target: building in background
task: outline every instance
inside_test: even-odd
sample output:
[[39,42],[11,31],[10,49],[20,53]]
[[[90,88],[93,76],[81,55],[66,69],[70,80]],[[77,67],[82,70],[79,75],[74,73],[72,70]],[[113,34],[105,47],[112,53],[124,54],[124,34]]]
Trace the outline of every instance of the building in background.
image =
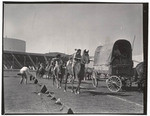
[[32,69],[35,70],[38,66],[39,63],[43,63],[45,64],[51,61],[51,59],[57,55],[57,54],[61,54],[61,56],[64,62],[65,62],[69,59],[69,55],[61,53],[55,52],[57,53],[53,52],[44,54],[36,53],[27,53],[26,50],[26,42],[22,40],[11,38],[6,38],[8,37],[4,38],[3,39],[3,65],[4,69],[19,69],[23,67],[23,66],[27,66]]
[[19,52],[26,52],[26,42],[22,40],[11,38],[7,38],[7,37],[3,39],[3,43],[4,51],[8,51]]

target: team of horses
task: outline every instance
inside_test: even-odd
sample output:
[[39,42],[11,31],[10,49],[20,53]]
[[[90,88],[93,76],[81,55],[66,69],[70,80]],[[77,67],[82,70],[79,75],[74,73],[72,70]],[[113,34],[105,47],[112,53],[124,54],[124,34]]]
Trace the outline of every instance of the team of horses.
[[[51,77],[53,78],[53,85],[56,84],[57,88],[61,88],[61,86],[63,78],[65,78],[65,86],[64,91],[68,90],[67,89],[67,86],[68,78],[71,78],[72,88],[72,92],[79,94],[80,92],[80,86],[81,82],[84,78],[85,74],[85,64],[88,64],[90,62],[89,55],[89,51],[85,50],[84,49],[82,56],[81,55],[81,60],[76,61],[75,65],[73,67],[72,64],[74,62],[68,63],[70,64],[57,65],[58,63],[57,61],[53,62],[50,63],[46,66],[41,65],[39,69],[37,70],[36,75],[37,76],[41,77],[45,74],[47,73],[47,76],[48,78]],[[75,91],[74,90],[74,83],[76,78],[78,83],[78,84]]]
[[[89,55],[89,51],[84,50],[82,56],[81,55],[81,60],[77,61],[73,67],[72,64],[73,63],[66,64],[65,62],[64,64],[59,66],[57,61],[55,62],[51,62],[46,65],[48,66],[44,66],[44,64],[41,64],[40,68],[37,70],[36,75],[37,76],[41,77],[46,74],[47,76],[45,77],[50,78],[52,77],[53,81],[53,85],[55,85],[56,83],[57,88],[61,88],[62,81],[63,79],[65,84],[64,88],[64,92],[68,91],[67,90],[67,86],[68,78],[70,78],[72,83],[71,92],[73,92],[79,94],[80,92],[80,86],[81,82],[85,77],[90,78],[92,78],[92,70],[85,67],[86,64],[90,63]],[[145,85],[144,65],[144,62],[141,62],[135,67],[133,77],[134,81],[137,81],[138,87],[139,89],[143,89],[143,85]],[[77,86],[74,92],[74,83],[76,78],[77,80]]]

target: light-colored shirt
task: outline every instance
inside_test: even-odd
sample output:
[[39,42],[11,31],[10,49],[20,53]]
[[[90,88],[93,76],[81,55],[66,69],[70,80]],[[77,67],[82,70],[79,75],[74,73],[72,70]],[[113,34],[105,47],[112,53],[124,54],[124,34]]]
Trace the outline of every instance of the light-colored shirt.
[[29,70],[28,67],[22,67],[20,70],[20,72],[21,74]]
[[73,63],[72,62],[71,60],[70,60],[67,61],[67,66]]
[[28,67],[22,67],[20,70],[20,72],[21,74],[26,73],[27,75],[31,75],[31,74]]
[[81,59],[81,55],[76,53],[74,54],[73,55],[73,59]]

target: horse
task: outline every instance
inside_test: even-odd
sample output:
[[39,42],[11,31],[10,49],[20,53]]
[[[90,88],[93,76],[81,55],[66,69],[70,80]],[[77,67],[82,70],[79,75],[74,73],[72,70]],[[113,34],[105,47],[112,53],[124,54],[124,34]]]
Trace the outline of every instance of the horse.
[[65,74],[65,67],[63,62],[60,62],[63,64],[59,64],[57,60],[55,61],[56,60],[53,61],[52,59],[51,65],[50,72],[53,79],[53,87],[56,82],[56,84],[57,88],[61,88],[62,80]]
[[67,80],[69,76],[72,76],[72,91],[70,92],[74,92],[74,85],[73,87],[75,79],[78,79],[78,84],[76,89],[75,94],[77,93],[78,95],[80,92],[80,86],[81,82],[84,78],[85,74],[85,64],[88,64],[90,62],[89,57],[89,53],[88,55],[89,51],[84,50],[82,56],[81,55],[81,60],[77,61],[76,62],[73,68],[72,63],[67,63],[66,68],[65,74],[66,78],[65,81],[65,85],[64,92],[66,92]]
[[36,77],[39,76],[40,78],[44,76],[42,75],[44,75],[46,71],[45,72],[45,67],[43,63],[41,63],[36,72]]
[[40,78],[44,76],[45,74],[45,78],[50,79],[52,76],[53,78],[53,67],[51,63],[52,62],[48,62],[46,65],[42,63],[37,67],[36,76],[40,77]]
[[53,66],[51,62],[49,63],[48,63],[45,69],[45,74],[47,79],[51,79],[49,78],[53,77]]
[[134,72],[134,76],[133,74],[134,80],[134,82],[135,80],[138,85],[138,89],[141,90],[145,87],[145,79],[146,81],[145,77],[146,79],[144,72],[144,62],[141,62],[135,67]]

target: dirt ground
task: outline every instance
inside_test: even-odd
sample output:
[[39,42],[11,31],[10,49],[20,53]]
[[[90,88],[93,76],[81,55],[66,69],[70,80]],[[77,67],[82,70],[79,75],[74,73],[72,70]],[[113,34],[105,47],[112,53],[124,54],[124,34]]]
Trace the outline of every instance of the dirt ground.
[[4,106],[5,114],[62,114],[67,113],[69,108],[71,108],[74,113],[81,114],[135,114],[143,114],[143,108],[144,110],[143,101],[143,93],[135,91],[130,90],[132,91],[113,93],[109,92],[106,86],[105,82],[99,82],[99,86],[98,88],[94,88],[91,83],[91,81],[88,81],[82,82],[81,87],[81,94],[77,95],[74,95],[76,94],[70,92],[71,85],[69,83],[68,86],[68,91],[64,93],[63,88],[61,89],[57,89],[55,85],[53,88],[52,79],[38,79],[39,83],[42,85],[46,85],[48,91],[52,93],[57,99],[60,98],[63,105],[55,104],[55,100],[51,100],[51,97],[47,97],[47,94],[37,94],[39,93],[42,87],[36,84],[33,84],[33,81],[29,81],[28,85],[24,84],[19,84],[20,78],[16,77],[5,77],[4,80]]
[[25,114],[38,113],[60,113],[59,110],[61,107],[53,103],[55,103],[55,102],[48,99],[45,94],[38,95],[37,92],[41,90],[40,89],[39,86],[36,85],[31,82],[26,85],[27,84],[19,84],[20,78],[17,78],[14,77],[10,78],[4,78],[4,103],[5,113],[14,114],[21,113]]

